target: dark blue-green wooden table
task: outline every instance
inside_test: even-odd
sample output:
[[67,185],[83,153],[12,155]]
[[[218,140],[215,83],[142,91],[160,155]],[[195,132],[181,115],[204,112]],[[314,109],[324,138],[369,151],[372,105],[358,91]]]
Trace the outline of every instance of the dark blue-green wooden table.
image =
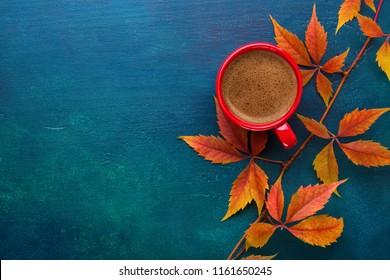
[[[0,259],[225,259],[243,233],[256,218],[256,207],[252,205],[225,222],[219,222],[226,212],[231,184],[245,164],[213,165],[199,157],[176,137],[181,135],[218,134],[213,96],[217,70],[225,57],[242,44],[258,41],[275,42],[270,14],[282,25],[302,38],[311,14],[314,1],[130,1],[102,0],[72,1],[26,0],[12,1],[2,0],[0,7]],[[344,218],[345,228],[338,242],[325,249],[303,243],[285,231],[278,231],[259,253],[266,255],[278,253],[278,259],[390,259],[390,202],[389,167],[367,168],[353,165],[336,149],[341,178],[350,178],[339,190],[342,199],[333,196],[322,212]],[[342,115],[357,108],[389,107],[389,81],[375,61],[375,53],[383,40],[373,40],[366,54],[348,79],[325,124],[335,132]],[[318,18],[328,32],[329,45],[324,60],[351,48],[346,65],[351,63],[365,40],[361,34],[356,20],[347,24],[335,35],[337,15],[341,0],[316,1]],[[314,139],[286,175],[285,194],[287,199],[301,185],[318,183],[311,163],[326,141]],[[311,81],[305,89],[298,113],[318,119],[325,108]],[[384,115],[363,137],[390,147],[389,116]],[[264,156],[286,160],[294,150],[284,150],[271,134]],[[378,21],[385,32],[390,33],[390,3],[385,0]],[[309,134],[295,115],[290,121],[301,141]],[[259,163],[267,171],[271,184],[276,178],[280,167],[266,163]],[[362,12],[372,17],[373,13],[363,3]],[[341,79],[336,75],[332,80],[336,86]]]

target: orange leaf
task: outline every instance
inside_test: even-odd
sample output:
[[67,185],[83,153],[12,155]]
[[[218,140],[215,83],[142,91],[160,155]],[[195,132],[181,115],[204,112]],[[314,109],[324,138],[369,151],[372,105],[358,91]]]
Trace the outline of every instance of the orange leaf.
[[333,140],[322,150],[321,150],[314,160],[313,165],[316,172],[318,178],[325,184],[337,181],[338,179],[338,166],[334,152],[333,144]]
[[226,164],[234,162],[237,162],[246,158],[236,149],[231,145],[225,141],[221,138],[212,136],[197,135],[199,136],[180,136],[179,139],[183,140],[201,156],[213,163],[217,163]]
[[261,223],[257,223],[251,224],[250,228],[245,232],[246,236],[246,249],[253,247],[257,248],[262,247],[266,244],[274,232],[276,228],[275,226],[267,223],[265,223],[259,222]]
[[305,86],[310,80],[314,74],[317,70],[317,69],[304,70],[300,69],[300,71],[302,78],[303,86]]
[[355,136],[363,133],[367,131],[376,120],[383,114],[390,110],[390,108],[381,108],[377,109],[370,109],[368,110],[364,109],[360,111],[357,109],[350,113],[347,113],[340,122],[338,133],[338,137]]
[[281,183],[281,178],[279,177],[278,179],[270,190],[267,199],[266,206],[269,213],[273,218],[279,222],[281,222],[282,215],[284,206],[284,196]]
[[340,181],[334,182],[326,184],[317,184],[313,186],[310,185],[306,187],[300,187],[296,193],[292,196],[287,212],[286,223],[294,222],[315,214],[317,211],[321,210],[328,201],[332,194],[337,188],[341,184],[347,180],[342,180]]
[[347,22],[351,20],[357,15],[360,10],[361,2],[360,0],[345,0],[340,7],[340,9],[338,13],[338,24],[336,29],[336,33],[337,33],[341,26],[345,24]]
[[305,242],[309,244],[323,247],[327,246],[336,241],[341,234],[344,226],[342,218],[338,219],[331,217],[327,215],[320,215],[308,218],[293,226],[288,229],[293,235]]
[[326,127],[321,123],[320,123],[313,119],[308,118],[301,115],[297,114],[298,118],[302,121],[308,131],[317,136],[326,139],[331,138],[331,137]]
[[374,0],[364,0],[366,5],[370,7],[374,12],[376,12],[375,3],[374,5]]
[[241,259],[242,260],[270,260],[276,257],[277,254],[270,256],[253,255],[250,255]]
[[268,189],[268,178],[264,171],[257,165],[253,159],[252,159],[248,165],[238,176],[234,182],[231,190],[230,195],[228,210],[222,221],[226,220],[240,210],[244,209],[253,199],[256,202],[259,212],[262,210],[265,198],[265,190]]
[[390,163],[390,152],[387,148],[382,146],[378,143],[368,140],[359,140],[352,142],[346,144],[340,143],[339,144],[341,148],[346,155],[354,164],[358,165],[362,165],[368,167],[375,166],[373,167],[389,165]]
[[317,90],[327,106],[328,106],[329,102],[330,97],[331,98],[333,90],[332,88],[332,84],[328,78],[319,71],[316,78],[316,84]]
[[316,6],[314,3],[311,19],[308,25],[305,35],[305,42],[309,52],[315,63],[319,64],[319,63],[325,52],[328,44],[327,37],[327,32],[325,32],[324,27],[320,23],[317,18],[316,11]]
[[376,55],[376,61],[377,61],[379,66],[386,74],[390,82],[390,51],[389,38],[388,36],[386,40],[384,43],[378,51]]
[[264,149],[268,139],[268,135],[266,132],[262,131],[253,131],[251,134],[251,150],[253,155],[256,155],[263,151],[263,149]]
[[275,39],[279,47],[283,49],[291,55],[298,65],[299,64],[305,66],[312,66],[309,55],[302,41],[294,34],[285,29],[277,23],[275,19],[271,15],[270,18],[273,24],[275,36]]
[[330,73],[340,72],[342,71],[341,69],[344,65],[345,60],[349,52],[349,47],[345,52],[339,55],[332,58],[324,64],[321,68],[324,71]]
[[378,24],[372,19],[368,17],[358,14],[357,17],[361,31],[363,32],[363,34],[369,37],[381,37],[385,36],[385,35]]
[[229,121],[223,113],[216,98],[214,97],[216,108],[217,115],[218,125],[220,129],[220,134],[224,137],[226,141],[238,149],[244,152],[248,153],[248,149],[247,145],[248,139],[247,134],[247,130],[246,130],[235,124]]

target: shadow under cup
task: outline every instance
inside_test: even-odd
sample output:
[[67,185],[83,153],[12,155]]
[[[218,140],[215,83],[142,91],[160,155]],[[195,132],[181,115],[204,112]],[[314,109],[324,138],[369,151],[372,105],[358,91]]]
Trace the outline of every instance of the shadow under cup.
[[[287,121],[295,112],[299,104],[302,94],[302,80],[299,68],[291,56],[286,52],[274,45],[267,43],[251,43],[243,46],[237,49],[228,56],[222,64],[217,75],[216,86],[216,93],[219,104],[223,112],[228,119],[234,123],[245,129],[255,131],[260,131],[273,130],[284,148],[291,148],[297,143],[297,139],[293,131],[288,124]],[[243,55],[253,51],[264,51],[266,56],[268,51],[270,57],[277,55],[278,60],[292,68],[287,71],[294,74],[295,82],[288,78],[295,84],[290,91],[296,86],[295,100],[292,94],[288,106],[278,118],[262,122],[250,121],[239,116],[239,114],[233,112],[235,108],[230,108],[227,101],[224,96],[223,89],[224,76],[226,71],[229,67],[238,58],[243,59]],[[248,95],[243,97],[247,99],[245,104],[253,107],[257,104],[270,103],[271,106],[281,106],[282,99],[278,98],[278,103],[272,104],[272,98],[276,97],[262,93],[262,101],[259,98],[253,99],[246,90]],[[263,93],[265,89],[261,89],[261,83],[265,79],[269,79],[265,76],[258,79],[260,84],[256,84]],[[246,95],[245,82],[240,82],[244,84],[243,88],[239,90],[240,95]],[[256,67],[261,69],[262,61],[259,61]],[[284,94],[282,89],[278,94]],[[234,74],[239,76],[240,71]],[[270,80],[275,77],[268,76]],[[257,81],[253,81],[250,83],[257,83]],[[234,82],[230,82],[235,86]],[[242,85],[238,83],[238,86]]]

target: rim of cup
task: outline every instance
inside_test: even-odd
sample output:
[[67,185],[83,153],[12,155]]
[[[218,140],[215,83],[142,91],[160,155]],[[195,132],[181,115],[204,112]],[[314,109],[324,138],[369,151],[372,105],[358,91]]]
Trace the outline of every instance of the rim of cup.
[[[233,122],[246,129],[256,131],[261,131],[276,128],[284,124],[294,113],[298,107],[302,96],[302,78],[298,66],[292,57],[285,51],[275,45],[264,42],[257,42],[244,45],[235,50],[229,55],[226,58],[219,69],[216,82],[216,93],[219,104],[224,114]],[[266,123],[252,123],[241,119],[231,112],[224,100],[222,90],[222,81],[224,73],[232,61],[241,55],[250,51],[254,51],[255,50],[259,50],[271,52],[279,56],[289,63],[295,75],[297,82],[297,93],[292,107],[280,118],[272,122]]]

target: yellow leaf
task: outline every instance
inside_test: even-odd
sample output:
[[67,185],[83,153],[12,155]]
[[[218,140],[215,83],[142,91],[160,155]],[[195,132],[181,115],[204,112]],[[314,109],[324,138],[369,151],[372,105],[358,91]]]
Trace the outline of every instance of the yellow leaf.
[[339,145],[348,158],[356,165],[362,165],[366,167],[375,166],[373,167],[381,166],[390,165],[390,152],[387,148],[382,146],[378,143],[368,140],[360,140],[344,144],[339,142]]
[[339,55],[332,58],[324,64],[321,68],[324,71],[328,73],[330,73],[341,72],[341,69],[344,65],[345,59],[347,56],[349,52],[349,47],[345,52]]
[[364,0],[367,6],[368,6],[375,12],[376,12],[375,3],[374,5],[374,0]]
[[316,78],[316,85],[318,93],[319,93],[323,100],[326,106],[328,106],[330,98],[331,98],[333,90],[332,88],[332,84],[328,78],[324,75],[323,75],[321,71],[319,71]]
[[331,217],[327,215],[321,215],[308,218],[293,226],[287,229],[295,236],[305,242],[309,244],[323,247],[327,246],[336,241],[338,237],[340,237],[344,226],[342,218],[338,219]]
[[245,232],[246,236],[246,249],[253,247],[257,248],[262,247],[266,244],[276,229],[274,225],[269,224],[260,222],[261,223],[257,223],[251,224],[250,228]]
[[275,39],[279,47],[284,50],[292,56],[296,63],[305,66],[312,66],[309,55],[302,41],[294,34],[285,29],[280,25],[277,22],[271,15],[270,18],[273,24],[275,36]]
[[368,17],[358,14],[357,17],[360,28],[364,35],[368,36],[369,37],[381,37],[385,36],[385,35],[378,24],[372,19]]
[[246,168],[241,172],[233,183],[233,185],[230,194],[229,204],[227,212],[222,221],[227,219],[236,213],[240,210],[244,209],[252,200],[255,200],[260,213],[264,205],[265,195],[265,190],[268,189],[268,178],[264,171],[257,165],[253,159],[252,159]]
[[324,27],[320,23],[317,18],[316,11],[316,6],[314,3],[311,19],[307,27],[305,34],[305,42],[309,52],[315,63],[318,65],[326,50],[328,44],[327,37],[327,32],[325,32]]
[[318,178],[325,184],[337,181],[338,179],[338,166],[334,152],[333,144],[333,140],[322,150],[321,150],[314,160],[313,165],[316,172]]
[[376,55],[376,61],[377,61],[380,68],[384,71],[387,76],[389,81],[390,81],[390,51],[389,38],[388,36],[386,40],[384,43],[378,51]]
[[321,123],[320,123],[313,119],[308,118],[301,115],[297,114],[298,118],[302,121],[308,131],[317,136],[326,139],[331,138],[331,137],[326,127]]
[[361,2],[360,0],[345,0],[340,7],[340,9],[338,13],[338,24],[336,30],[336,34],[340,28],[347,22],[351,20],[357,15],[360,10]]
[[367,109],[360,110],[356,109],[350,113],[347,113],[340,122],[338,133],[338,137],[356,136],[363,133],[367,131],[376,120],[383,114],[390,110],[390,108],[380,108],[376,109],[372,109],[366,110]]
[[317,69],[304,70],[300,69],[300,71],[302,78],[302,85],[305,86],[310,80],[314,74],[317,70]]

